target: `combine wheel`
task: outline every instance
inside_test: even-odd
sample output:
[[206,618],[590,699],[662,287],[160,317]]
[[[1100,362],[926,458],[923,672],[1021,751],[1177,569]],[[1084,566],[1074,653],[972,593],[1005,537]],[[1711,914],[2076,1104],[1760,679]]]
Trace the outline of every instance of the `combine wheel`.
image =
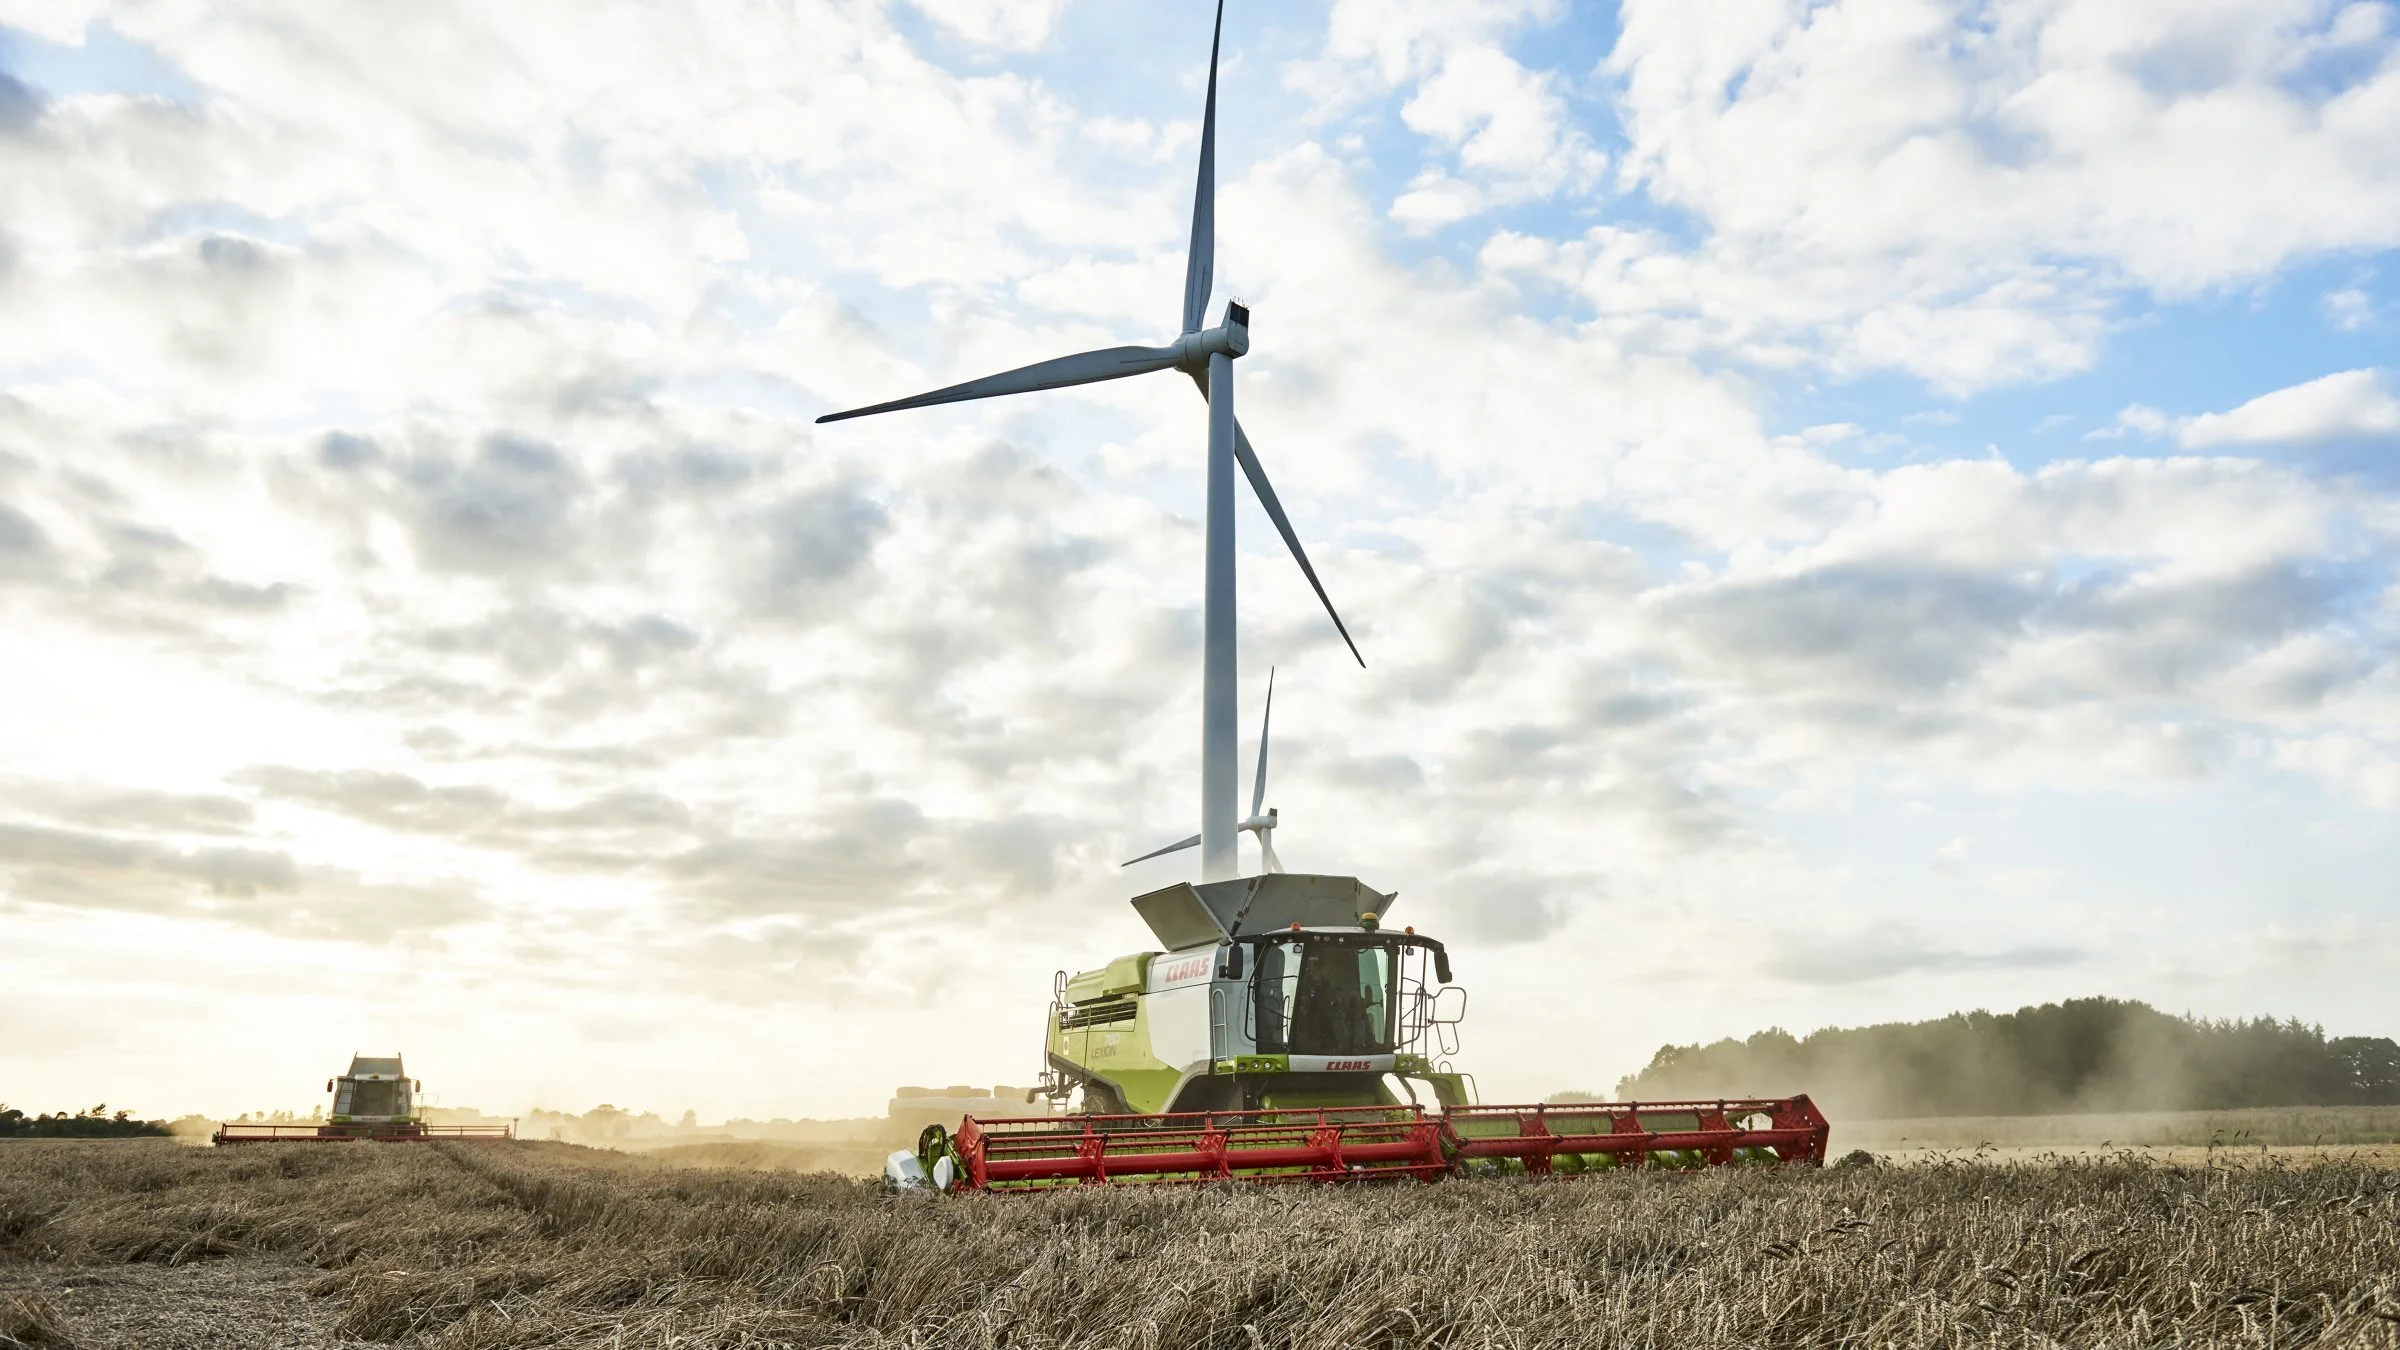
[[928,1124],[920,1134],[917,1146],[917,1158],[927,1180],[935,1191],[947,1191],[956,1187],[964,1173],[956,1146],[947,1129],[939,1123]]

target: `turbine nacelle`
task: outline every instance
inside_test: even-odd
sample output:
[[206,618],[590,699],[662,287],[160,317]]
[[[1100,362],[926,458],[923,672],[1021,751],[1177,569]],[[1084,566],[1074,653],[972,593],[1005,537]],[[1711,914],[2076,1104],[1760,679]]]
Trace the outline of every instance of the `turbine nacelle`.
[[1217,327],[1182,335],[1168,349],[1176,354],[1175,368],[1196,376],[1204,376],[1211,355],[1222,354],[1235,359],[1250,351],[1249,312],[1247,306],[1237,300],[1228,303],[1225,318]]
[[1277,826],[1278,810],[1269,807],[1263,814],[1255,814],[1238,824],[1237,831],[1250,832],[1257,836],[1262,858],[1262,871],[1268,873],[1279,873],[1285,870],[1275,852],[1272,842],[1272,832]]

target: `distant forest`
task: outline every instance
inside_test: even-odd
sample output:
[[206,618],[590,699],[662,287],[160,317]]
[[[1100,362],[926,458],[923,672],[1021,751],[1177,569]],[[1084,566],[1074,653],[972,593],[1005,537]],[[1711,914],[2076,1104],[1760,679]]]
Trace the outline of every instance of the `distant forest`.
[[1800,1038],[1778,1028],[1708,1045],[1664,1046],[1644,1070],[1620,1081],[1617,1096],[1631,1100],[1807,1092],[1830,1112],[1855,1119],[2400,1104],[2400,1044],[2387,1037],[2327,1037],[2321,1027],[2271,1019],[2217,1021],[2171,1016],[2138,1002],[2093,997],[1998,1014],[1976,1011],[1925,1022],[1824,1029]]
[[33,1116],[0,1102],[0,1138],[50,1137],[105,1138],[168,1135],[170,1131],[164,1122],[132,1119],[129,1111],[121,1110],[111,1113],[104,1103],[72,1114],[63,1112]]

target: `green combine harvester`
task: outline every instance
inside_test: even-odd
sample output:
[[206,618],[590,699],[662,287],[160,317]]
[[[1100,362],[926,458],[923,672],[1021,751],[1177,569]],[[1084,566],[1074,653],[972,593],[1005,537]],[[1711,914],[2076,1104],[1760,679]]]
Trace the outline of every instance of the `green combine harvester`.
[[1682,1169],[1741,1164],[1821,1164],[1829,1126],[1807,1097],[1647,1103],[1479,1105],[1472,1077],[1451,1066],[1466,1002],[1442,943],[1383,922],[1395,899],[1350,877],[1269,872],[1243,879],[1166,887],[1131,901],[1163,948],[1121,957],[1096,970],[1057,977],[1047,1023],[1043,1084],[1028,1096],[1049,1098],[1052,1114],[1009,1118],[964,1117],[955,1132],[937,1123],[887,1163],[886,1178],[901,1186],[1006,1190],[1103,1183],[1431,1180],[1451,1175],[1566,1174],[1644,1166]]
[[400,1054],[385,1057],[354,1054],[347,1072],[326,1082],[326,1091],[332,1094],[331,1110],[322,1122],[226,1122],[219,1125],[211,1140],[218,1146],[259,1143],[439,1142],[498,1142],[514,1139],[514,1125],[429,1125],[414,1098],[422,1085],[407,1074]]

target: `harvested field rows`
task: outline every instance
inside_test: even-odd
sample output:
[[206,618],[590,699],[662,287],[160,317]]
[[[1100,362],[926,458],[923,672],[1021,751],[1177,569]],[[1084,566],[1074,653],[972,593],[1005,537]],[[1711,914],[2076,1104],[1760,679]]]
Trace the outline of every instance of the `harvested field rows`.
[[686,1168],[555,1144],[187,1150],[170,1144],[56,1144],[0,1146],[0,1291],[0,1337],[136,1349],[152,1342],[97,1338],[79,1280],[115,1268],[221,1262],[317,1272],[278,1296],[313,1301],[326,1337],[438,1347],[659,1346],[1382,1347],[1975,1345],[2400,1347],[2400,1173],[2348,1161],[2210,1170],[2123,1161],[1629,1175],[1358,1189],[1085,1190],[1030,1197],[896,1197],[842,1178]]

